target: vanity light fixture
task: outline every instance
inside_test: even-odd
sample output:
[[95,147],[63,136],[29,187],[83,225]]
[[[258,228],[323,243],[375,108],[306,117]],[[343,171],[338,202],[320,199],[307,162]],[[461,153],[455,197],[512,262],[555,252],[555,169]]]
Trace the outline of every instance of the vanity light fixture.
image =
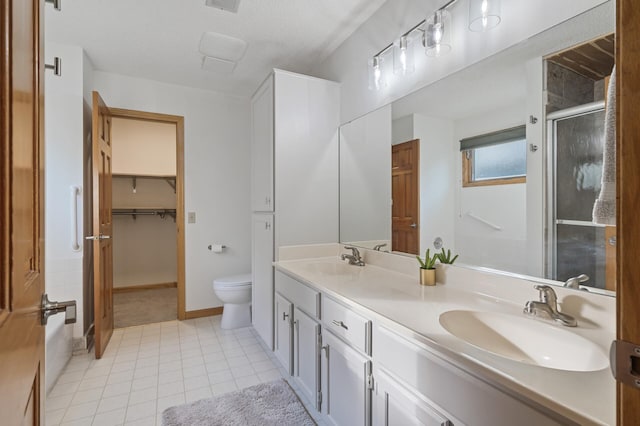
[[414,53],[413,53],[411,40],[409,36],[403,35],[394,43],[393,52],[393,58],[394,74],[401,75],[406,75],[410,74],[415,70],[414,59]]
[[497,26],[501,20],[500,14],[501,10],[501,5],[500,0],[469,0],[469,29],[474,32],[483,32],[491,29]]
[[426,20],[423,43],[425,47],[425,55],[432,57],[437,57],[445,54],[451,51],[451,14],[445,9],[439,9],[430,15]]
[[[451,36],[452,26],[452,15],[449,9],[459,0],[449,0],[448,2],[403,34],[394,42],[389,44],[373,56],[369,61],[368,75],[369,73],[369,89],[377,91],[384,87],[386,83],[383,64],[385,55],[393,48],[393,74],[404,75],[411,74],[415,69],[413,53],[411,42],[416,39],[415,33],[420,32],[426,56],[435,57],[444,55],[452,50]],[[476,32],[482,32],[492,29],[500,23],[500,0],[469,0],[469,30]]]

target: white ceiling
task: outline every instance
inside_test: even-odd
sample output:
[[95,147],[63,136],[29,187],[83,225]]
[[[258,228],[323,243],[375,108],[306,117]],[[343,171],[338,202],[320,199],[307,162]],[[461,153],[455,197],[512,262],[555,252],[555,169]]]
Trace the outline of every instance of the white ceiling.
[[[385,0],[242,0],[237,14],[205,6],[205,0],[62,0],[62,12],[55,11],[50,5],[46,5],[45,26],[45,39],[49,41],[83,47],[97,70],[218,91],[243,96],[251,95],[273,67],[309,74],[383,4]],[[202,33],[211,31],[242,39],[248,43],[247,51],[232,74],[212,73],[201,69],[202,56],[197,49]]]

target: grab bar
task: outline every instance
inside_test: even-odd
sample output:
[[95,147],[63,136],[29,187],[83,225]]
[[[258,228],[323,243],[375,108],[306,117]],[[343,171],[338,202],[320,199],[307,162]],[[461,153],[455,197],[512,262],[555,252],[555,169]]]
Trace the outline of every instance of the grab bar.
[[502,227],[501,227],[490,222],[474,214],[470,211],[466,213],[466,215],[490,227],[498,231],[502,231]]
[[72,211],[72,250],[76,252],[81,251],[81,247],[80,243],[78,239],[79,234],[78,227],[78,220],[79,216],[78,213],[78,198],[82,191],[80,187],[76,186],[71,186],[71,195],[72,201],[71,205]]

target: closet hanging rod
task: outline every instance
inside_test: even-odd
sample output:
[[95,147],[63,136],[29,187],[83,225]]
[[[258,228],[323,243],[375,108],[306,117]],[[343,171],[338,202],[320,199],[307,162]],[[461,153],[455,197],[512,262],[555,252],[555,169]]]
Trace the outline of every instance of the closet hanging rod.
[[167,215],[171,217],[175,220],[176,218],[176,209],[143,209],[112,209],[112,216],[131,215],[135,219],[137,215],[158,216],[163,219]]

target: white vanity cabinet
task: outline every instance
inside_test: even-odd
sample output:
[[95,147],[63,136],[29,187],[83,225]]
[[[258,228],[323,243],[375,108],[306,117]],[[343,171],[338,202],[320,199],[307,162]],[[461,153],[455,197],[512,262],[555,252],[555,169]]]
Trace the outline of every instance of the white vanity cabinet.
[[275,313],[275,342],[274,353],[287,372],[291,374],[292,339],[293,304],[276,292],[274,309]]
[[[447,425],[449,420],[453,425],[493,426],[530,426],[572,424],[540,406],[535,407],[498,389],[439,357],[412,339],[407,338],[384,326],[377,325],[374,329],[373,342],[374,378],[377,388],[375,392],[374,409],[375,416],[373,424],[406,424]],[[392,422],[389,418],[398,418],[400,423]]]
[[321,327],[318,322],[297,307],[294,310],[293,335],[293,368],[292,375],[297,383],[300,390],[306,398],[314,404],[316,410],[320,410],[321,399],[320,395],[320,357],[321,335]]
[[371,411],[372,363],[369,357],[371,338],[371,321],[359,314],[349,307],[344,305],[329,297],[323,295],[322,302],[322,320],[323,324],[322,339],[323,346],[322,367],[322,412],[331,424],[340,425],[369,425],[371,421]]
[[323,333],[322,394],[322,412],[330,424],[348,426],[366,425],[370,424],[370,403],[371,399],[370,380],[372,364],[369,358],[363,355],[337,337],[331,332],[325,329]]
[[338,131],[340,111],[340,89],[337,83],[313,77],[278,70],[274,70],[254,94],[251,100],[252,139],[251,148],[252,177],[251,204],[254,215],[272,215],[272,244],[268,247],[255,239],[261,237],[260,233],[254,232],[253,257],[253,324],[262,340],[271,348],[275,346],[274,317],[274,291],[273,268],[266,272],[260,265],[271,264],[277,257],[277,247],[288,245],[330,243],[338,241]]
[[433,403],[425,398],[415,393],[395,379],[383,369],[379,369],[375,376],[375,388],[373,398],[372,426],[381,426],[400,425],[449,426],[453,425],[449,418],[433,407]]
[[[321,327],[319,320],[320,292],[280,272],[276,271],[275,277],[276,289],[276,299],[279,306],[286,307],[286,303],[290,303],[293,312],[290,331],[292,338],[292,344],[288,355],[292,361],[291,369],[282,360],[287,359],[285,355],[279,353],[285,346],[284,342],[276,351],[277,356],[298,385],[299,391],[320,410],[320,361]],[[276,332],[278,336],[284,336],[286,323],[282,321],[284,309],[277,306],[276,321]]]

